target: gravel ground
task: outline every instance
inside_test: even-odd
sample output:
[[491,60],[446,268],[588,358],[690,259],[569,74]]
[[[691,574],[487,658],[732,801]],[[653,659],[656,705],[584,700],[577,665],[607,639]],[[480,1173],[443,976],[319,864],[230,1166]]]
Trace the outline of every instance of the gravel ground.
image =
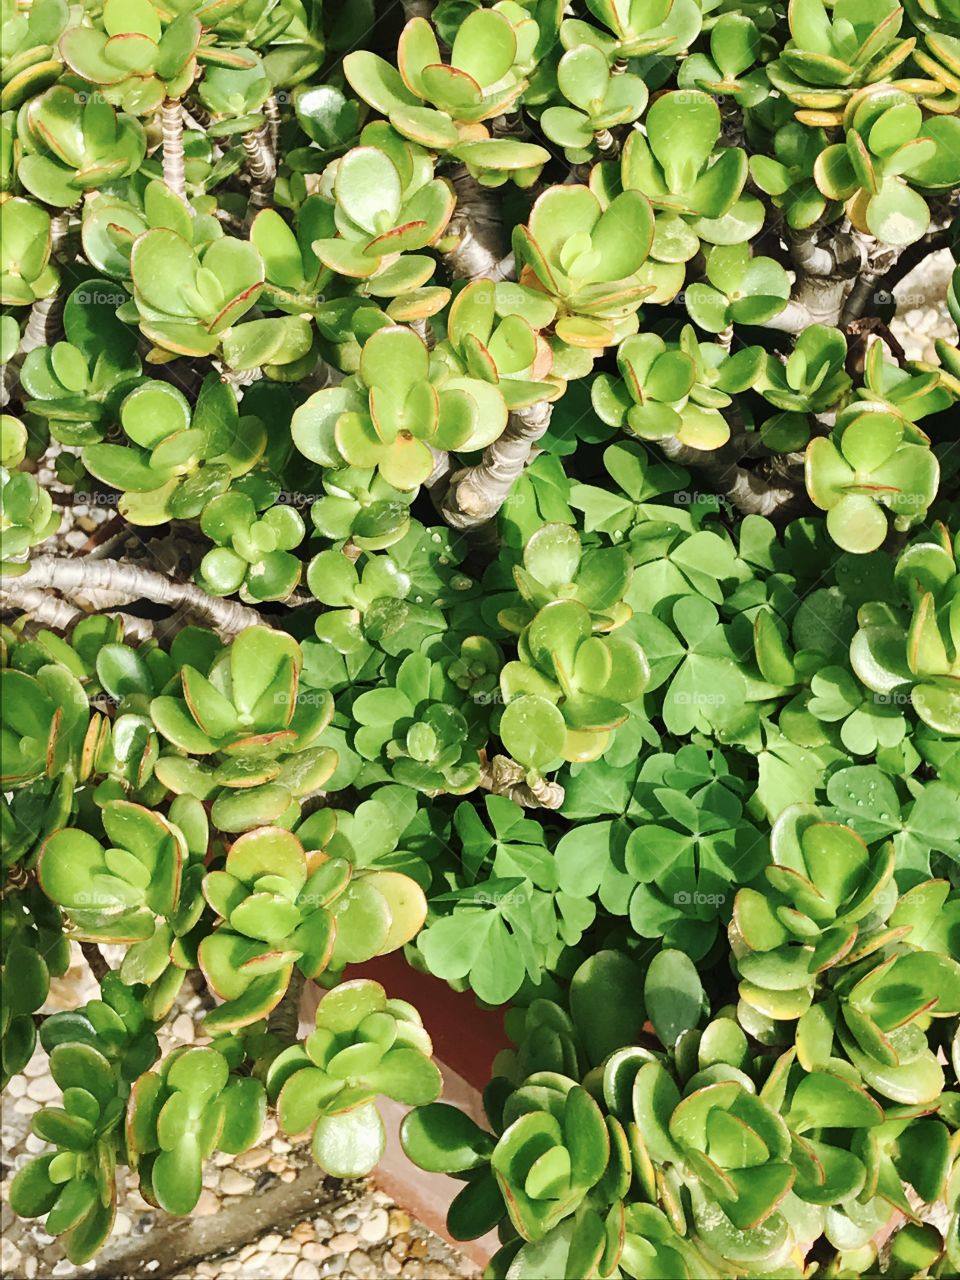
[[[451,1280],[478,1275],[477,1268],[379,1191],[363,1181],[347,1183],[329,1179],[320,1203],[307,1215],[256,1235],[232,1252],[210,1257],[178,1271],[150,1261],[144,1270],[163,1280],[289,1280],[317,1280],[337,1276],[367,1280],[398,1276],[403,1280]],[[49,1075],[45,1053],[39,1047],[22,1076],[13,1078],[5,1095],[0,1132],[2,1151],[0,1272],[6,1280],[96,1276],[95,1262],[76,1268],[64,1258],[59,1242],[44,1232],[40,1221],[15,1219],[6,1202],[10,1179],[26,1161],[48,1147],[29,1132],[30,1118],[42,1105],[59,1102],[60,1092]],[[275,1120],[269,1116],[259,1146],[238,1156],[217,1152],[206,1168],[201,1196],[192,1216],[200,1219],[255,1199],[279,1184],[291,1184],[313,1167],[308,1142],[290,1143],[278,1132]],[[141,1199],[134,1176],[121,1172],[114,1241],[141,1247],[148,1232],[161,1255],[163,1224],[171,1220]],[[97,992],[78,950],[73,966],[63,978],[54,980],[45,1013],[78,1006]],[[197,1026],[203,1012],[196,994],[184,998],[160,1034],[163,1052],[183,1044],[207,1042]]]

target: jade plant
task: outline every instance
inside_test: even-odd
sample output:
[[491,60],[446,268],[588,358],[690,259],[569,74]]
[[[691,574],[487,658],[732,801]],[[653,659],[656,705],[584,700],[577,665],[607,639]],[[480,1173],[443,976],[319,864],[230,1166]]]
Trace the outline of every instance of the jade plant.
[[[52,1236],[72,1266],[92,1265],[114,1226],[121,1185],[175,1216],[196,1213],[212,1171],[257,1143],[269,1115],[333,1177],[365,1176],[387,1148],[390,1098],[411,1160],[461,1180],[447,1223],[454,1238],[497,1237],[487,1275],[524,1279],[960,1274],[960,753],[960,470],[956,460],[960,35],[958,0],[570,0],[365,0],[361,3],[3,0],[0,51],[0,1059],[3,1087],[44,1053],[61,1094],[34,1115],[30,1157],[13,1161],[9,1206]],[[436,1007],[401,1000],[387,965],[456,991],[464,1021],[477,1001],[507,1029],[476,1119],[443,1102]],[[907,276],[943,250],[945,309],[929,332],[933,304]],[[80,1009],[63,1009],[60,982],[83,959],[99,987]],[[196,1007],[202,1039],[178,1045],[168,1024]]]

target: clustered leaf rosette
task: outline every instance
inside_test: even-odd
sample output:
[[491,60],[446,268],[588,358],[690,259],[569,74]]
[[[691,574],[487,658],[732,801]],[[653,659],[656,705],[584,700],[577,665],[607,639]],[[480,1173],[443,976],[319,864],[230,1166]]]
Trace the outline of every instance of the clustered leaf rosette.
[[635,191],[623,191],[604,206],[589,188],[578,184],[549,188],[535,201],[527,224],[514,228],[513,241],[517,262],[521,264],[520,283],[543,292],[558,308],[554,328],[557,338],[570,346],[597,352],[638,330],[637,311],[641,301],[656,289],[643,270],[654,238],[654,216],[647,198]]
[[133,1085],[126,1108],[125,1131],[127,1151],[139,1176],[140,1194],[172,1215],[187,1215],[194,1209],[202,1191],[203,1162],[217,1150],[236,1155],[257,1144],[266,1114],[266,1094],[262,1082],[250,1076],[231,1076],[230,1048],[221,1053],[216,1047],[183,1047],[166,1055],[158,1071],[145,1072]]
[[532,621],[538,611],[553,601],[573,600],[589,611],[594,630],[601,633],[612,632],[629,620],[633,611],[624,599],[633,574],[633,565],[625,549],[595,547],[584,549],[578,532],[566,524],[550,523],[542,526],[527,542],[523,550],[522,564],[513,565],[513,579],[524,601],[520,606],[500,611],[497,621],[509,631],[519,633]]
[[117,113],[111,105],[95,94],[88,95],[63,85],[55,85],[23,107],[18,122],[18,138],[24,149],[17,168],[17,176],[22,186],[39,200],[56,208],[70,208],[79,202],[86,192],[120,180],[137,172],[145,157],[146,139],[142,125],[133,117]]
[[1,55],[3,88],[0,94],[0,110],[16,109],[33,95],[41,93],[60,77],[64,67],[58,56],[57,45],[69,18],[69,8],[60,0],[42,0],[22,13],[11,3],[5,4],[2,13],[3,46]]
[[[162,226],[147,230],[134,241],[130,256],[130,269],[141,330],[159,350],[176,355],[209,356],[221,350],[229,367],[243,370],[265,364],[280,366],[297,362],[310,351],[314,338],[307,317],[294,315],[252,321],[240,326],[236,323],[252,308],[264,287],[265,266],[254,244],[221,234],[199,249],[177,230]],[[184,209],[181,214],[189,221],[189,215]]]
[[27,557],[31,548],[45,541],[58,531],[61,521],[61,513],[55,509],[49,494],[39,483],[35,475],[23,470],[8,470],[6,465],[0,464],[0,575],[14,575],[27,569]]
[[216,496],[223,494],[234,480],[250,472],[264,454],[268,441],[267,430],[261,419],[251,414],[240,415],[234,391],[214,375],[207,376],[194,407],[180,389],[162,380],[144,380],[124,397],[117,414],[128,444],[94,443],[84,448],[81,456],[86,469],[99,480],[122,492],[118,510],[133,524],[152,526],[174,518],[197,518]]
[[889,244],[906,246],[922,238],[930,223],[930,210],[922,193],[953,188],[960,180],[960,120],[953,116],[934,116],[924,119],[922,110],[908,93],[891,86],[879,86],[859,92],[849,103],[844,114],[845,140],[828,146],[817,159],[813,173],[819,190],[830,199],[844,202],[845,211],[856,229]]
[[697,90],[680,90],[659,95],[645,114],[645,134],[634,129],[626,141],[619,169],[609,164],[595,166],[591,174],[591,186],[605,204],[619,189],[643,193],[656,212],[655,232],[644,274],[656,288],[652,302],[670,301],[684,285],[685,264],[699,252],[701,240],[708,244],[745,246],[762,225],[763,207],[755,197],[742,194],[748,171],[747,154],[740,148],[717,146],[721,131],[720,111],[712,98]]
[[813,181],[814,167],[819,156],[828,146],[828,135],[823,128],[804,125],[794,119],[782,99],[769,99],[750,116],[756,123],[755,130],[748,133],[750,140],[773,154],[755,151],[749,156],[749,174],[758,189],[770,198],[772,204],[783,211],[788,227],[796,231],[810,229],[829,211],[833,215],[839,207],[835,202],[829,202]]
[[67,299],[63,316],[65,340],[28,351],[19,372],[26,414],[45,420],[54,439],[66,445],[85,445],[97,442],[115,420],[122,400],[141,380],[141,363],[135,351],[136,333],[118,321],[113,311],[128,299],[127,292],[111,281],[94,278],[78,286]]
[[[939,733],[951,738],[960,733],[960,705],[957,658],[960,647],[960,571],[958,567],[958,545],[944,526],[934,528],[934,537],[921,539],[902,551],[894,571],[900,599],[865,603],[858,614],[859,627],[850,644],[850,660],[855,675],[866,688],[879,698],[908,697],[919,719]],[[910,611],[905,618],[904,604]]]
[[820,821],[816,812],[795,806],[787,808],[774,825],[771,837],[772,864],[763,875],[774,891],[742,888],[736,896],[731,934],[735,948],[742,940],[744,949],[737,957],[741,999],[767,1017],[797,1017],[809,1007],[820,972],[843,960],[857,941],[859,921],[877,909],[893,876],[896,852],[889,844],[872,857],[863,839],[845,825]]
[[43,777],[54,779],[68,769],[76,773],[90,715],[86,694],[76,677],[57,661],[43,662],[33,674],[9,666],[0,670],[0,722],[2,726],[0,772],[5,789],[13,789]]
[[379,763],[398,781],[429,794],[444,792],[460,795],[476,788],[480,775],[479,750],[486,738],[486,716],[476,714],[469,720],[470,708],[458,709],[454,692],[441,667],[420,653],[410,653],[397,668],[392,687],[362,691],[350,710],[357,725],[353,746],[362,758]]
[[913,37],[899,38],[905,12],[895,0],[884,0],[880,5],[865,5],[858,0],[841,0],[828,11],[822,0],[795,0],[788,13],[791,36],[777,59],[766,67],[770,83],[799,108],[797,118],[812,124],[827,123],[821,117],[826,113],[836,114],[838,124],[841,109],[859,86],[889,81],[913,51],[916,41]]
[[315,393],[295,412],[291,431],[297,448],[309,459],[326,467],[348,466],[377,470],[380,477],[395,489],[413,491],[427,479],[435,466],[432,449],[469,450],[483,448],[498,438],[506,425],[507,407],[497,387],[476,377],[450,375],[449,367],[432,362],[425,343],[410,329],[390,324],[371,335],[364,344],[358,373],[338,385]]
[[381,985],[367,978],[345,982],[323,997],[317,1009],[316,1028],[303,1043],[292,1046],[275,1057],[267,1070],[266,1081],[270,1096],[276,1100],[280,1126],[290,1137],[312,1133],[312,1153],[318,1165],[334,1177],[358,1177],[370,1172],[382,1156],[386,1142],[384,1125],[374,1099],[380,1094],[410,1107],[432,1103],[441,1092],[441,1076],[431,1058],[432,1044],[415,1009],[403,1000],[389,998]]
[[628,719],[628,705],[641,698],[649,682],[649,667],[641,647],[631,638],[596,633],[589,609],[575,599],[559,599],[546,604],[523,630],[518,642],[519,658],[504,665],[499,682],[506,702],[498,732],[509,754],[528,770],[541,774],[558,767],[562,761],[595,760],[608,747],[611,731]]
[[257,505],[247,493],[223,493],[206,504],[201,517],[201,529],[217,545],[203,557],[197,572],[197,582],[212,595],[226,596],[237,592],[247,601],[287,599],[298,586],[302,570],[301,560],[292,553],[302,541],[307,531],[302,517],[294,507],[287,505],[272,505],[262,514],[258,514]]
[[316,533],[335,542],[350,542],[364,551],[383,550],[401,540],[410,529],[410,505],[416,493],[395,489],[373,468],[342,467],[324,469],[322,483],[324,494],[313,503],[310,514]]
[[494,283],[484,278],[467,283],[455,297],[448,313],[446,339],[434,348],[434,355],[448,363],[457,375],[467,375],[497,386],[508,408],[512,410],[529,406],[543,400],[553,400],[561,396],[567,384],[553,371],[554,353],[541,331],[551,324],[557,314],[554,304],[537,290],[510,282]]
[[721,410],[732,403],[732,396],[757,382],[763,358],[759,348],[745,348],[731,356],[717,344],[699,344],[690,325],[685,327],[679,344],[668,344],[655,333],[642,333],[626,339],[618,347],[617,360],[620,378],[602,372],[593,379],[591,397],[594,409],[602,421],[621,427],[647,441],[674,437],[686,446],[708,451],[719,448],[730,438],[730,428]]
[[229,848],[223,868],[208,872],[203,881],[203,893],[222,923],[199,942],[198,959],[205,976],[223,1001],[205,1020],[209,1030],[232,1029],[258,1021],[278,1003],[289,985],[294,965],[308,978],[316,978],[329,968],[336,975],[349,963],[358,963],[404,946],[420,928],[427,906],[418,884],[399,872],[384,870],[356,871],[348,858],[329,856],[321,849],[306,853],[299,837],[283,829],[263,827],[245,833]]
[[[492,1134],[452,1106],[431,1103],[408,1114],[400,1130],[405,1151],[422,1169],[455,1174],[467,1184],[449,1209],[448,1227],[456,1239],[474,1239],[506,1216],[497,1268],[537,1274],[662,1274],[711,1275],[724,1268],[742,1274],[792,1273],[793,1259],[821,1234],[858,1275],[877,1259],[872,1237],[906,1217],[893,1248],[908,1256],[918,1223],[907,1188],[925,1201],[942,1198],[953,1164],[949,1118],[924,1101],[929,1079],[899,1099],[888,1067],[879,1080],[860,1076],[861,1064],[832,1055],[832,1011],[819,1004],[799,1024],[796,1048],[757,1057],[731,1006],[704,1022],[705,993],[693,964],[680,953],[663,949],[650,963],[642,985],[632,961],[617,952],[601,951],[578,968],[565,991],[511,1014],[510,1033],[518,1048],[499,1056],[484,1102]],[[883,983],[888,964],[865,951],[857,963],[892,1019],[917,998],[912,987],[920,969],[942,970],[952,1000],[956,963],[943,952],[950,924],[936,924],[950,889],[938,881],[905,894],[891,919],[897,938],[916,930],[919,943],[941,949],[908,953],[929,958],[903,975],[908,989]],[[665,1051],[638,1046],[637,1031],[647,1015]],[[939,1234],[923,1243],[925,1256],[937,1259],[945,1247]],[[624,982],[637,988],[636,1002],[623,1002]],[[894,1033],[906,1055],[911,1036]]]
[[677,83],[682,88],[696,88],[716,96],[727,95],[744,108],[753,108],[766,99],[770,91],[765,67],[756,66],[762,54],[762,34],[755,21],[746,14],[726,12],[713,23],[710,34],[710,53],[694,53],[684,59],[677,73]]
[[800,334],[790,355],[785,363],[767,354],[758,388],[766,399],[778,409],[794,413],[822,413],[842,402],[853,383],[845,368],[847,344],[844,334],[838,329],[821,325],[811,325]]
[[247,830],[281,819],[294,820],[299,813],[299,799],[321,788],[337,766],[336,751],[318,743],[333,714],[333,700],[326,691],[299,692],[302,655],[299,644],[289,636],[260,626],[246,629],[227,646],[198,644],[190,655],[198,666],[186,661],[180,668],[180,693],[164,693],[150,703],[150,714],[158,731],[174,750],[165,751],[156,765],[156,776],[173,792],[211,801],[211,820],[221,831],[235,832]]
[[832,539],[844,550],[861,555],[880,547],[888,533],[887,510],[893,513],[895,527],[902,532],[922,521],[937,492],[940,466],[925,434],[914,424],[888,411],[854,403],[839,413],[831,437],[817,437],[807,446],[805,464],[806,489],[816,506],[827,512],[826,527]]
[[324,169],[322,191],[331,200],[330,225],[311,245],[321,263],[341,276],[362,280],[367,291],[379,296],[392,297],[424,285],[433,274],[435,265],[432,257],[407,252],[432,247],[441,239],[455,207],[454,191],[448,181],[435,177],[432,159],[425,149],[408,142],[384,124],[374,124],[364,129],[365,144],[352,149]]
[[779,314],[785,307],[790,295],[790,281],[784,268],[772,258],[752,255],[749,244],[745,242],[728,245],[715,245],[706,256],[706,282],[697,281],[689,285],[684,292],[684,302],[691,319],[707,332],[720,333],[733,324],[762,324]]
[[591,14],[606,30],[599,30],[593,25],[574,18],[565,18],[560,27],[560,39],[566,49],[585,44],[600,48],[611,63],[655,54],[665,58],[688,47],[700,32],[703,20],[702,12],[694,0],[590,0],[587,7]]
[[105,99],[122,106],[123,110],[139,116],[151,115],[167,99],[179,99],[188,91],[197,74],[196,58],[203,28],[199,17],[188,9],[175,15],[164,25],[161,15],[148,0],[107,0],[102,13],[102,30],[92,24],[69,26],[59,42],[60,56],[75,75],[98,88]]
[[[37,1041],[37,1027],[34,1016],[47,1000],[51,976],[63,976],[70,964],[69,943],[63,935],[60,913],[35,884],[27,884],[22,891],[6,893],[0,906],[0,1057],[0,1082],[5,1089],[11,1078],[23,1070],[33,1054]],[[4,820],[5,863],[13,851],[7,841],[8,825]]]
[[609,128],[636,121],[646,108],[649,93],[641,77],[628,73],[612,75],[606,55],[598,48],[585,44],[564,53],[557,67],[557,86],[568,105],[547,107],[540,118],[541,127],[548,138],[563,147],[566,158],[572,164],[588,161],[597,150],[602,152],[611,146]]
[[50,1075],[63,1092],[62,1106],[44,1106],[31,1121],[35,1136],[55,1146],[55,1151],[32,1158],[16,1175],[10,1189],[10,1205],[22,1217],[45,1217],[44,1227],[50,1235],[62,1235],[65,1254],[77,1266],[92,1259],[111,1232],[116,1212],[116,1164],[123,1155],[122,1136],[124,1109],[132,1080],[155,1061],[159,1049],[153,1027],[138,1004],[135,993],[110,974],[102,983],[101,998],[77,1010],[54,1014],[44,1021],[39,1038],[48,1055]]
[[59,281],[59,271],[50,261],[52,246],[51,220],[47,212],[29,200],[19,197],[0,200],[0,305],[17,307],[29,306],[39,299],[46,299],[56,292]]
[[388,119],[395,130],[410,141],[456,157],[485,185],[498,186],[510,179],[523,188],[532,185],[550,154],[539,145],[491,137],[483,122],[512,109],[527,84],[524,71],[538,37],[536,24],[520,5],[500,3],[489,10],[472,10],[460,24],[452,46],[450,64],[443,63],[436,35],[427,19],[412,18],[401,35],[397,54],[398,70],[370,51],[354,50],[343,61],[347,80],[360,97]]

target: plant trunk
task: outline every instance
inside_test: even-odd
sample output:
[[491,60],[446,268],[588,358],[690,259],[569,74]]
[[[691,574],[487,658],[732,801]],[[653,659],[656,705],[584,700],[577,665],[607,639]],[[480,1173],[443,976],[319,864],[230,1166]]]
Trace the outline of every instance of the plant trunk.
[[452,478],[444,503],[444,517],[451,526],[465,531],[489,524],[494,519],[507,498],[514,482],[523,471],[537,442],[548,429],[552,413],[552,403],[540,401],[528,407],[511,412],[504,433],[486,449],[479,465],[456,472]]

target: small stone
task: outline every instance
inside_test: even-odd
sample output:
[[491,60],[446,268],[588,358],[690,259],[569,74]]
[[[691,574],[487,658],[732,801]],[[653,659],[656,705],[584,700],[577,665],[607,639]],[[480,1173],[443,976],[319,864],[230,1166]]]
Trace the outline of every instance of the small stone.
[[224,1168],[235,1163],[235,1158],[233,1154],[229,1152],[221,1151],[214,1154],[213,1161],[214,1165],[219,1168]]
[[33,1055],[24,1068],[24,1074],[29,1078],[35,1078],[44,1075],[49,1075],[49,1065],[46,1053],[40,1050]]
[[220,1269],[219,1264],[209,1261],[202,1261],[196,1265],[197,1274],[207,1280],[214,1280]]
[[12,1276],[20,1263],[20,1252],[9,1238],[3,1237],[0,1241],[0,1270],[4,1275]]
[[402,1235],[408,1233],[412,1224],[411,1216],[405,1211],[401,1209],[396,1208],[389,1211],[389,1234],[392,1236]]
[[267,1167],[270,1171],[278,1174],[287,1167],[287,1162],[278,1156],[274,1156],[269,1162]]
[[13,1105],[13,1110],[17,1113],[23,1115],[33,1115],[40,1107],[41,1103],[27,1096],[18,1099]]
[[38,1268],[38,1261],[36,1257],[30,1256],[25,1259],[23,1264],[25,1280],[34,1280],[37,1274]]
[[73,1265],[66,1259],[61,1259],[52,1267],[52,1276],[58,1276],[70,1274],[73,1269]]
[[282,1139],[274,1138],[271,1142],[271,1149],[276,1154],[284,1154],[290,1152],[292,1148],[290,1143]]
[[269,1253],[276,1249],[283,1237],[279,1233],[273,1232],[262,1237],[257,1243],[257,1250],[262,1253]]
[[240,1170],[253,1170],[269,1162],[271,1154],[269,1149],[262,1147],[256,1147],[242,1153],[235,1158],[234,1163],[235,1167]]
[[32,1154],[37,1154],[48,1150],[48,1144],[31,1132],[25,1139],[25,1147],[26,1151]]
[[345,1270],[347,1261],[346,1257],[339,1255],[330,1258],[322,1264],[321,1271],[322,1276],[326,1277],[340,1275]]
[[130,1233],[132,1229],[132,1223],[130,1218],[125,1212],[119,1211],[116,1216],[113,1227],[111,1229],[111,1234],[119,1238],[124,1236]]
[[254,1180],[232,1168],[226,1168],[223,1173],[220,1180],[220,1188],[222,1193],[226,1195],[245,1195],[254,1189]]
[[360,1218],[354,1210],[349,1206],[345,1206],[335,1213],[335,1217],[341,1222],[343,1230],[351,1232],[356,1232],[360,1225]]
[[301,1253],[302,1257],[313,1262],[323,1262],[331,1256],[332,1251],[327,1245],[318,1241],[311,1241],[304,1244]]
[[257,1251],[258,1246],[257,1242],[252,1242],[243,1246],[238,1252],[237,1257],[242,1261],[250,1257],[253,1253]]
[[295,1267],[292,1273],[292,1280],[319,1280],[320,1274],[320,1268],[314,1263],[307,1260],[301,1260]]
[[391,1253],[385,1252],[379,1261],[384,1274],[388,1277],[395,1277],[400,1275],[402,1267],[402,1263]]
[[359,1243],[358,1237],[353,1232],[339,1232],[331,1237],[328,1243],[332,1252],[347,1254],[356,1249]]
[[220,1204],[217,1198],[210,1189],[203,1189],[191,1216],[196,1217],[211,1216],[219,1212]]
[[350,1254],[348,1261],[348,1268],[351,1274],[363,1280],[374,1280],[377,1274],[376,1264],[362,1251],[357,1250]]
[[387,1211],[381,1207],[372,1211],[361,1224],[359,1233],[362,1239],[368,1243],[376,1243],[384,1239],[387,1235],[390,1223]]
[[17,1098],[25,1095],[27,1090],[27,1081],[22,1075],[18,1074],[12,1077],[8,1083],[7,1090],[12,1097]]
[[281,1182],[288,1184],[296,1180],[297,1172],[295,1169],[285,1169],[279,1176]]
[[212,1190],[218,1186],[219,1179],[217,1170],[215,1166],[211,1166],[203,1169],[201,1181],[203,1186]]
[[305,1242],[315,1239],[315,1231],[313,1225],[308,1221],[305,1220],[295,1225],[291,1232],[292,1238]]
[[188,1013],[181,1013],[173,1022],[170,1027],[171,1036],[183,1042],[192,1043],[195,1037],[195,1024],[193,1019]]
[[277,1247],[277,1253],[282,1254],[295,1254],[299,1256],[300,1250],[300,1242],[292,1238],[281,1240],[281,1242]]

